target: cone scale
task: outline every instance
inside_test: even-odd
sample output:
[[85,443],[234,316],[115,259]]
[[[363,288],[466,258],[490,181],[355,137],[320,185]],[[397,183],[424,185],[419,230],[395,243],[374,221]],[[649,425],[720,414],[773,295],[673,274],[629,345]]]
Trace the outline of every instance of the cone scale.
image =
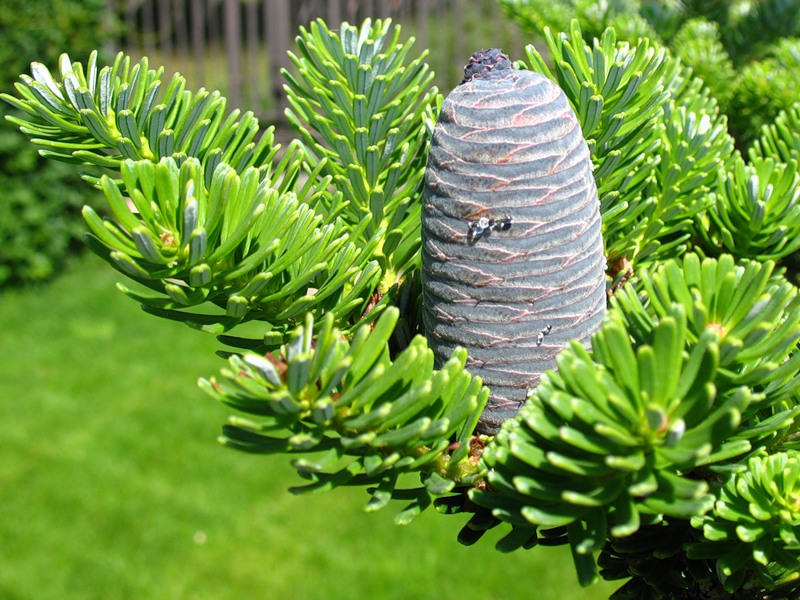
[[495,434],[504,420],[511,419],[534,389],[544,371],[555,368],[555,356],[573,338],[588,346],[592,334],[598,329],[606,307],[605,264],[598,197],[589,152],[577,118],[560,88],[538,73],[513,69],[507,57],[498,50],[475,52],[465,70],[465,79],[444,101],[434,132],[426,172],[422,214],[424,318],[426,334],[439,364],[445,361],[456,346],[466,347],[470,356],[466,368],[491,388],[491,396],[478,426],[479,433]]

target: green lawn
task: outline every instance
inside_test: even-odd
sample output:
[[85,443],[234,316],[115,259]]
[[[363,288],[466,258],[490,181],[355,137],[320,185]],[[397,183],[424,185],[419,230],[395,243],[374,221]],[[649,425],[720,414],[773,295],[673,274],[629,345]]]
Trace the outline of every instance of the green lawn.
[[215,372],[221,364],[213,338],[149,316],[113,288],[117,276],[91,256],[47,288],[0,293],[0,496],[0,599],[355,599],[368,598],[427,599],[474,598],[601,599],[617,586],[604,585],[582,590],[576,584],[568,551],[560,547],[501,555],[488,542],[466,549],[454,540],[463,519],[428,513],[408,527],[393,526],[391,507],[374,516],[359,511],[367,497],[356,489],[294,498],[285,488],[299,481],[282,459],[247,456],[219,447],[214,439],[229,411],[198,391],[195,379]]

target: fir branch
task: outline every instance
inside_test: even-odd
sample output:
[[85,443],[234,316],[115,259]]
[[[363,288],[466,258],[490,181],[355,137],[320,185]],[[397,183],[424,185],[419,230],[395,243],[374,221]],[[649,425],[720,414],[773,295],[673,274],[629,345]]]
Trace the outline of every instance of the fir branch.
[[[653,271],[645,269],[639,273],[641,279],[638,287],[628,286],[613,298],[612,304],[624,317],[627,331],[638,341],[650,339],[659,320],[670,314],[675,303],[679,303],[688,316],[688,336],[691,344],[697,343],[709,330],[717,333],[720,352],[720,376],[713,382],[720,392],[732,391],[744,385],[756,391],[757,402],[753,404],[755,422],[743,421],[741,431],[771,415],[772,407],[780,408],[784,402],[790,403],[789,416],[795,413],[794,397],[800,389],[800,354],[796,350],[800,337],[800,299],[796,288],[783,278],[774,274],[775,263],[768,262],[743,261],[737,264],[731,255],[723,255],[716,259],[701,259],[691,252],[681,261],[669,261]],[[774,431],[762,432],[774,439]]]
[[[366,235],[373,224],[371,214],[359,213],[358,220],[341,221],[349,202],[329,189],[324,160],[312,165],[303,164],[307,154],[301,142],[292,142],[277,162],[272,127],[261,133],[253,113],[225,112],[225,99],[216,92],[188,92],[183,78],[175,74],[164,89],[161,69],[150,70],[146,59],[131,67],[129,58],[120,53],[113,64],[100,68],[93,53],[85,69],[62,54],[59,79],[38,62],[17,88],[21,98],[2,96],[25,113],[21,118],[10,117],[48,157],[118,171],[119,179],[85,177],[104,191],[116,221],[101,217],[89,207],[83,212],[92,233],[85,239],[90,248],[127,276],[158,294],[145,293],[122,286],[124,292],[140,302],[148,312],[219,334],[246,320],[266,320],[271,328],[263,340],[225,338],[230,344],[274,349],[308,310],[318,315],[330,310],[344,328],[376,317],[391,299],[391,294],[375,307],[372,297],[388,266],[377,262],[389,237],[397,241],[398,235]],[[415,259],[413,244],[397,242],[407,262]],[[381,289],[383,294],[393,291],[399,275]],[[185,310],[206,303],[211,310],[200,313]],[[129,206],[117,186],[132,199]],[[305,183],[298,177],[302,168],[306,171]]]
[[800,340],[800,313],[796,288],[773,274],[773,264],[750,262],[737,266],[730,256],[703,260],[689,253],[682,262],[670,261],[656,270],[641,269],[638,289],[630,284],[614,297],[606,321],[593,339],[591,353],[575,342],[558,356],[558,373],[548,372],[516,420],[507,422],[482,456],[488,470],[487,488],[470,492],[470,498],[483,509],[468,524],[464,539],[472,543],[487,529],[505,521],[513,527],[504,544],[571,543],[581,581],[590,582],[597,573],[592,555],[604,548],[607,537],[619,541],[665,519],[674,522],[705,515],[713,508],[715,495],[707,482],[741,470],[742,458],[783,446],[800,412],[797,344]]
[[613,312],[593,339],[593,355],[574,343],[558,356],[559,373],[547,373],[517,420],[508,423],[482,456],[489,470],[488,490],[470,492],[471,500],[492,510],[492,515],[522,529],[566,527],[566,540],[572,545],[581,579],[590,582],[596,575],[592,554],[602,550],[607,535],[626,537],[663,516],[682,518],[705,514],[714,504],[706,482],[686,476],[696,466],[714,461],[738,423],[740,413],[751,403],[751,393],[743,387],[724,395],[717,395],[711,382],[716,377],[719,353],[714,333],[709,331],[688,354],[684,352],[687,332],[685,310],[674,304],[669,315],[662,319],[645,342],[633,347],[619,315]]
[[702,530],[704,539],[687,545],[687,556],[691,559],[713,560],[722,576],[725,590],[732,595],[744,585],[751,585],[756,581],[765,588],[774,591],[776,597],[795,597],[800,590],[800,576],[796,569],[800,556],[800,510],[797,499],[800,489],[800,459],[795,451],[751,458],[745,468],[731,474],[720,484],[716,484],[718,497],[713,510],[705,515],[692,518],[691,526]]
[[643,39],[635,47],[625,42],[617,42],[614,29],[607,29],[602,38],[589,45],[583,42],[583,33],[574,20],[570,35],[562,34],[556,38],[548,29],[545,34],[555,64],[552,72],[540,54],[532,46],[527,49],[530,67],[559,83],[575,109],[592,153],[603,218],[605,244],[610,261],[625,259],[635,265],[681,254],[690,246],[691,224],[710,204],[709,192],[717,187],[717,172],[725,166],[733,151],[733,140],[727,131],[726,120],[702,83],[663,50],[655,50]]
[[657,151],[659,159],[657,167],[645,190],[645,194],[655,200],[651,210],[646,213],[647,223],[636,258],[641,263],[680,257],[692,244],[693,223],[713,205],[713,193],[719,185],[718,175],[728,168],[734,151],[734,141],[727,129],[727,119],[720,111],[716,100],[705,85],[677,60],[670,56],[664,82],[672,97],[663,107],[661,143]]
[[[404,350],[390,358],[389,345],[400,315],[395,307],[387,309],[372,328],[365,326],[357,328],[350,343],[344,340],[330,313],[324,319],[317,334],[311,314],[279,352],[265,356],[250,353],[229,358],[230,369],[223,371],[220,379],[201,380],[200,386],[211,395],[250,417],[233,417],[224,430],[223,444],[239,450],[258,453],[317,454],[296,459],[292,465],[312,483],[293,490],[299,492],[329,489],[343,485],[370,486],[371,499],[364,509],[371,511],[384,507],[393,497],[412,501],[396,518],[404,524],[431,503],[431,498],[477,482],[484,476],[474,453],[473,430],[489,394],[479,378],[473,378],[464,369],[467,352],[457,349],[439,371],[433,369],[433,354],[422,336],[416,336]],[[400,489],[398,478],[405,473],[420,473],[422,488]]]
[[562,88],[577,114],[592,155],[603,217],[604,237],[608,256],[613,259],[624,257],[631,259],[638,253],[648,228],[648,215],[654,211],[655,199],[644,195],[645,186],[654,175],[658,160],[655,155],[661,144],[661,126],[662,106],[670,99],[663,80],[667,72],[666,55],[663,50],[656,50],[644,39],[633,47],[626,42],[617,42],[614,30],[608,28],[600,39],[587,46],[577,21],[573,21],[569,34],[554,35],[549,29],[545,31],[546,41],[555,63],[552,73],[542,56],[530,45],[526,50],[530,67],[555,81]]
[[413,38],[400,44],[400,26],[393,27],[390,20],[365,21],[360,28],[344,23],[338,34],[332,31],[319,19],[297,37],[298,54],[289,53],[295,67],[293,72],[284,69],[285,88],[290,106],[285,115],[303,139],[306,161],[323,176],[328,176],[343,196],[344,209],[339,215],[349,227],[356,227],[366,216],[369,220],[359,235],[366,241],[379,238],[377,258],[387,271],[383,289],[401,280],[404,273],[419,264],[419,198],[431,129],[441,98],[431,83],[433,75],[425,61],[426,51],[414,59],[409,58],[414,42]]
[[[88,246],[122,273],[151,291],[143,292],[123,286],[119,287],[152,314],[184,322],[201,329],[219,334],[246,320],[262,320],[271,324],[269,335],[262,344],[274,348],[306,313],[331,312],[339,323],[358,323],[380,278],[380,267],[370,259],[371,249],[355,247],[347,233],[322,222],[322,216],[300,201],[294,193],[278,191],[262,178],[264,171],[251,166],[240,174],[222,162],[210,176],[209,188],[204,185],[209,176],[198,159],[188,158],[179,163],[170,157],[157,162],[125,160],[121,165],[121,178],[131,197],[127,202],[116,184],[106,175],[99,182],[114,218],[102,218],[88,206],[83,212],[92,233],[86,239]],[[209,304],[209,309],[199,314],[186,309]]]
[[760,139],[755,141],[748,154],[751,162],[759,158],[772,158],[783,163],[787,163],[793,160],[800,163],[800,103],[795,103],[790,108],[781,111],[772,123],[762,127]]
[[[273,128],[260,132],[258,121],[251,112],[226,112],[226,100],[217,91],[211,92],[202,89],[196,93],[185,90],[185,78],[176,74],[165,85],[162,68],[151,70],[146,57],[132,67],[130,57],[119,52],[113,64],[101,67],[97,62],[97,52],[92,52],[85,66],[64,54],[60,56],[58,73],[54,74],[41,63],[32,63],[31,76],[21,75],[22,82],[15,85],[20,99],[3,93],[0,97],[23,112],[23,117],[7,116],[41,149],[39,153],[52,159],[117,170],[125,159],[156,161],[169,157],[180,161],[189,157],[198,158],[207,172],[211,174],[218,163],[225,162],[240,172],[253,166],[267,173],[277,149],[274,143]],[[89,180],[96,183],[97,179],[89,175]]]
[[795,253],[800,247],[800,170],[795,160],[789,160],[785,165],[771,158],[762,158],[755,156],[750,164],[746,164],[741,156],[737,155],[729,172],[720,171],[717,192],[710,210],[698,220],[695,230],[709,253],[728,252],[737,256],[760,260],[776,260]]

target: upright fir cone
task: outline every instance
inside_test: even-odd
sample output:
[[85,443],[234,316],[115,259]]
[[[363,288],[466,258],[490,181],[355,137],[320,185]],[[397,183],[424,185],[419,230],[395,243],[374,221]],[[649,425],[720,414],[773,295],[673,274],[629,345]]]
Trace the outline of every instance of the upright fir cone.
[[434,132],[427,165],[422,216],[424,312],[425,332],[439,362],[444,362],[456,346],[464,346],[469,352],[468,371],[481,377],[492,393],[478,426],[480,433],[495,434],[504,421],[514,416],[546,370],[555,368],[555,357],[571,338],[589,346],[591,335],[599,328],[606,306],[605,263],[598,198],[589,151],[576,116],[561,89],[545,77],[530,71],[516,70],[502,50],[492,49],[474,53],[465,69],[465,80],[446,97]]

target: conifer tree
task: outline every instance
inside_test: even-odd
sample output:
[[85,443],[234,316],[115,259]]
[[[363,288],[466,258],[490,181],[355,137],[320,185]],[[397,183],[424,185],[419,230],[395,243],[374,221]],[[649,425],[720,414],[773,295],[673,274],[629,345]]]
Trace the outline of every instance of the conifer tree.
[[[434,86],[424,55],[387,20],[330,28],[320,20],[301,30],[286,79],[287,118],[298,136],[283,149],[250,112],[230,111],[219,92],[186,90],[185,80],[120,54],[109,66],[63,56],[53,71],[36,62],[12,95],[2,95],[24,115],[11,119],[48,158],[72,163],[108,202],[106,212],[85,208],[87,246],[132,283],[118,286],[148,313],[217,335],[229,364],[219,374],[199,381],[202,389],[237,412],[223,428],[222,444],[244,452],[287,455],[306,482],[297,492],[357,486],[368,492],[367,511],[399,504],[396,522],[405,524],[429,507],[465,520],[459,541],[470,545],[497,527],[500,551],[568,543],[582,585],[602,578],[624,581],[616,598],[793,598],[800,594],[800,463],[798,459],[800,303],[797,290],[798,106],[766,125],[746,153],[737,152],[720,101],[668,48],[609,26],[588,40],[578,20],[544,32],[550,63],[532,46],[515,62],[499,57],[503,73],[483,77],[476,63],[447,102]],[[558,329],[568,304],[553,305],[546,324],[534,326],[527,345],[552,351],[553,365],[526,388],[517,412],[493,430],[476,429],[491,393],[471,356],[493,344],[474,337],[471,349],[431,335],[443,323],[468,329],[476,322],[475,299],[434,311],[431,297],[439,281],[465,282],[427,244],[429,231],[451,228],[451,249],[467,267],[488,272],[477,249],[524,253],[537,220],[564,216],[525,205],[500,215],[512,195],[475,216],[448,202],[436,209],[430,195],[451,185],[497,194],[520,179],[542,203],[575,185],[587,198],[587,224],[594,216],[599,237],[591,249],[548,232],[560,248],[565,286],[584,256],[601,288],[602,310],[584,340]],[[500,86],[507,117],[516,125],[527,108],[540,116],[557,97],[558,118],[531,121],[528,136],[509,136],[498,114],[483,129],[495,154],[486,155],[451,111],[487,103],[491,86]],[[557,159],[538,177],[509,158],[522,149],[536,165],[567,128],[574,137],[575,175],[567,178]],[[538,104],[525,94],[512,98],[497,76],[532,85],[544,99]],[[480,166],[469,174],[444,166],[444,152]],[[486,281],[468,284],[470,294],[493,289]],[[509,267],[511,280],[531,265],[526,262]],[[547,256],[545,243],[528,258]]]

